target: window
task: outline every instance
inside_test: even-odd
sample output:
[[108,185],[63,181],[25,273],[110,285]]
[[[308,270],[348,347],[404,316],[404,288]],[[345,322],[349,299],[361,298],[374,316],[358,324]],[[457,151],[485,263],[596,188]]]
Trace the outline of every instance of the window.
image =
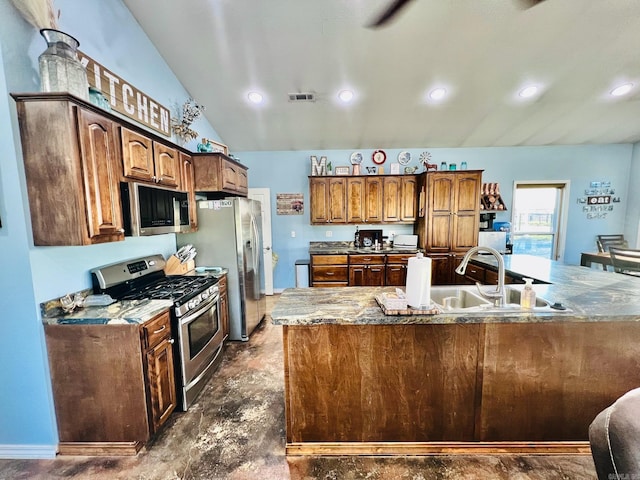
[[566,228],[566,211],[568,188],[568,182],[519,182],[515,181],[512,214],[511,239],[514,254],[527,254],[556,260],[561,259],[564,248],[564,243]]

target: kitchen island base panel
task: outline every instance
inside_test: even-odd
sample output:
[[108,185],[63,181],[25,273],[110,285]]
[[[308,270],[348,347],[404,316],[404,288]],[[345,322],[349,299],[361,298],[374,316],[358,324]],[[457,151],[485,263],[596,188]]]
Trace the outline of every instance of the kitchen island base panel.
[[640,386],[640,322],[573,322],[550,321],[526,323],[480,323],[388,325],[283,325],[287,443],[287,453],[368,454],[427,454],[452,445],[462,453],[465,448],[478,452],[483,448],[496,448],[515,453],[531,448],[540,453],[583,453],[588,444],[588,426],[598,413],[627,391]]
[[61,442],[58,446],[58,455],[67,456],[135,456],[144,445],[144,443],[139,441],[131,442]]
[[350,455],[373,456],[386,456],[399,455],[403,456],[454,455],[578,455],[591,456],[589,441],[580,441],[576,442],[332,442],[320,442],[286,443],[286,456],[339,456]]

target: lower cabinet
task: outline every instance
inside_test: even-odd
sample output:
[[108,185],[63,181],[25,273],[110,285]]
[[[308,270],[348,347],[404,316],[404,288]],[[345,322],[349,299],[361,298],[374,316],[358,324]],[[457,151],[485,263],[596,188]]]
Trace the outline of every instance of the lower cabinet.
[[311,255],[311,287],[337,287],[349,285],[349,276],[348,255]]
[[406,286],[406,280],[408,259],[416,255],[414,254],[389,254],[387,257],[385,271],[385,285],[390,286]]
[[229,320],[228,299],[227,276],[226,274],[220,277],[218,282],[219,294],[219,317],[222,327],[224,335],[224,339],[226,340],[229,334]]
[[349,286],[385,286],[385,254],[356,254],[354,255],[349,255]]
[[163,425],[176,407],[176,392],[173,351],[169,310],[142,324],[83,324],[45,325],[45,330],[59,438],[59,453],[67,455],[134,455]]

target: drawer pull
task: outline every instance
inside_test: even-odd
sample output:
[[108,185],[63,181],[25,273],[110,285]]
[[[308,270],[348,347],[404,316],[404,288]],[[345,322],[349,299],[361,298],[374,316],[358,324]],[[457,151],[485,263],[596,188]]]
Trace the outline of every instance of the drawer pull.
[[159,333],[165,330],[166,329],[166,325],[163,325],[160,329],[153,332],[154,335]]
[[334,274],[334,272],[326,272],[326,275],[329,276],[333,276]]

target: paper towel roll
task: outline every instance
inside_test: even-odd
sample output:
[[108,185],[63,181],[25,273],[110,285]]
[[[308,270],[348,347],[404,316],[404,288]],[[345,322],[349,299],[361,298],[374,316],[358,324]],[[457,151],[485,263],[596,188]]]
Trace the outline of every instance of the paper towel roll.
[[417,253],[417,255],[408,259],[408,263],[406,285],[406,296],[408,305],[413,308],[422,309],[428,309],[431,303],[430,298],[431,274],[431,268],[432,262],[430,258],[424,257],[422,253]]

